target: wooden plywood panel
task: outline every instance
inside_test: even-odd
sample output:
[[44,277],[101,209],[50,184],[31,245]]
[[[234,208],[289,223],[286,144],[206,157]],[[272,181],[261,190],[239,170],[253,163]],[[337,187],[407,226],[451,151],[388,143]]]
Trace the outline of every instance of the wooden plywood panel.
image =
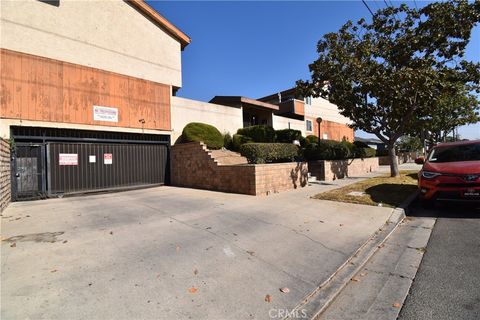
[[[1,56],[1,67],[0,74],[1,78],[0,85],[1,92],[0,93],[0,101],[1,105],[0,112],[0,116],[5,117],[9,117],[14,116],[15,112],[13,105],[14,105],[14,91],[15,86],[13,76],[14,71],[13,70],[14,66],[13,63],[14,59],[11,57],[7,57]],[[6,108],[11,105],[13,108]]]
[[50,117],[51,121],[58,122],[63,121],[63,72],[62,65],[58,63],[50,63],[49,68],[50,89],[51,101],[51,106],[50,108],[51,112]]
[[304,109],[304,101],[294,100],[294,113],[298,115],[303,115],[305,114]]
[[[1,49],[2,65],[1,81],[2,89],[2,109],[0,116],[18,119],[115,126],[137,128],[170,130],[170,86],[83,66],[76,65],[64,62]],[[119,119],[118,123],[93,120],[93,105],[118,108],[119,114]],[[138,119],[145,119],[144,126]]]

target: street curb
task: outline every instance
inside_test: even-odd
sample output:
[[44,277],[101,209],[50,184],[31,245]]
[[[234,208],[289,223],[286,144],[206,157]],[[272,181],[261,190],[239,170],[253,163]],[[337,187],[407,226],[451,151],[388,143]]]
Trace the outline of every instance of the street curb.
[[[291,314],[295,314],[300,311],[310,319],[315,319],[322,314],[347,284],[355,274],[359,272],[368,261],[396,229],[405,217],[410,205],[420,193],[417,191],[406,199],[400,206],[393,209],[389,218],[383,226],[378,230],[356,250],[352,256],[348,259],[327,279],[317,287],[314,291],[309,294],[293,309]],[[288,315],[285,319],[291,319]]]

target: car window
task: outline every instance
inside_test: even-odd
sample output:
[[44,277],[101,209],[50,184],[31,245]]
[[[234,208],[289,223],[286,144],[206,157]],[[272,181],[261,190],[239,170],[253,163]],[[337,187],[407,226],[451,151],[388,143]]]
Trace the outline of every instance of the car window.
[[459,145],[449,147],[447,146],[437,147],[433,149],[429,157],[428,161],[437,163],[444,162],[470,161],[480,161],[480,143],[476,144]]

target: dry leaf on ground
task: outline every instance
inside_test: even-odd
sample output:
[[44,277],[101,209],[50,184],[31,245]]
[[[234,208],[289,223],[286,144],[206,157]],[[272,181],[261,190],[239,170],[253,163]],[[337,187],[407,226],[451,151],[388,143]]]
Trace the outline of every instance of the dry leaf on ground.
[[393,307],[398,308],[402,307],[401,306],[401,304],[399,303],[395,303],[394,302]]
[[270,302],[272,301],[272,297],[268,294],[265,296],[265,300],[264,298],[265,302],[271,303]]
[[285,287],[281,288],[279,290],[284,293],[289,293],[290,292],[289,288]]
[[192,287],[187,290],[191,293],[195,293],[199,290],[195,287]]

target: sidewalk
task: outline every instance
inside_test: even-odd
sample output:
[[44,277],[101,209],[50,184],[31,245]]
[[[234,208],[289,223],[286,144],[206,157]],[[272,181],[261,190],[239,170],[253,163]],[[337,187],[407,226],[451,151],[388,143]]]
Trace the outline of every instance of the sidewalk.
[[[307,188],[263,197],[257,197],[189,189],[164,187],[117,193],[11,204],[2,217],[1,286],[2,318],[94,319],[129,319],[133,318],[160,319],[260,319],[277,318],[291,310],[328,278],[368,239],[385,223],[392,213],[392,209],[309,199],[311,195],[359,180],[347,179],[330,184],[314,184]],[[286,287],[289,293],[279,292]],[[9,242],[4,240],[17,235]]]

